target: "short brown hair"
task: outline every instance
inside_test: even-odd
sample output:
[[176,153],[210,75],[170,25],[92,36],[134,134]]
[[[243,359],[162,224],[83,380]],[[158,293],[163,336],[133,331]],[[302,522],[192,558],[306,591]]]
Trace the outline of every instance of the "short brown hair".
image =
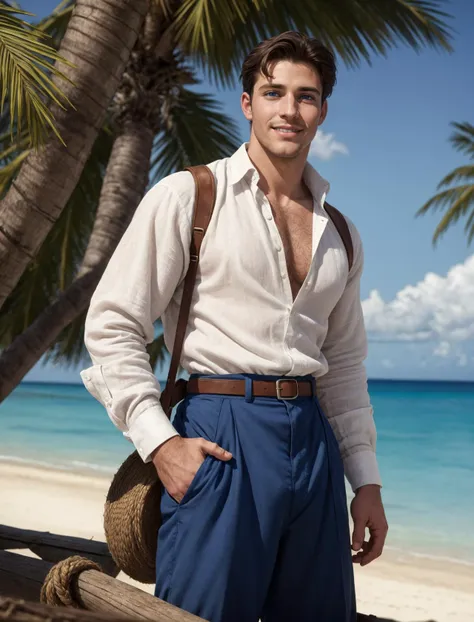
[[242,81],[243,91],[252,96],[255,83],[258,75],[262,72],[267,78],[271,77],[270,71],[271,65],[279,61],[286,60],[310,65],[319,73],[323,86],[322,101],[324,102],[331,94],[336,81],[336,65],[335,58],[332,52],[318,40],[295,31],[288,31],[262,42],[250,52],[243,64],[240,78]]

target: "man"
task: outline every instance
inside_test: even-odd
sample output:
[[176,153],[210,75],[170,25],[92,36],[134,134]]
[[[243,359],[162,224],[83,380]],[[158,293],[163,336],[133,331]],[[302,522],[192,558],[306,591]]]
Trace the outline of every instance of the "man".
[[[290,31],[261,43],[243,62],[241,109],[251,124],[251,139],[231,157],[210,164],[217,183],[217,199],[210,225],[204,238],[181,364],[191,373],[187,397],[179,406],[172,426],[160,406],[160,391],[144,347],[154,339],[153,321],[162,316],[166,346],[172,349],[184,279],[188,267],[195,189],[190,172],[179,172],[161,181],[146,194],[113,256],[92,299],[86,323],[85,341],[94,365],[80,374],[90,392],[104,404],[113,422],[133,442],[144,461],[152,460],[165,487],[161,507],[163,521],[158,538],[156,595],[212,622],[310,622],[353,622],[356,616],[352,563],[367,564],[381,554],[387,530],[375,452],[375,432],[364,367],[366,341],[359,290],[363,259],[361,242],[354,225],[349,223],[355,258],[351,269],[343,242],[323,205],[329,184],[306,162],[312,140],[326,116],[336,73],[333,55],[319,42]],[[352,548],[357,552],[352,559],[343,470],[356,493],[351,508],[354,521]],[[367,526],[371,538],[363,542]]]

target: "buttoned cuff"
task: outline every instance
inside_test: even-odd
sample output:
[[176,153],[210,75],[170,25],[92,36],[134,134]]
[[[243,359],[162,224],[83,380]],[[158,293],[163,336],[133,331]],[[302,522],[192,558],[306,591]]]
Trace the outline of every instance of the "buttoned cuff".
[[148,408],[138,415],[129,428],[128,433],[129,437],[143,461],[146,463],[151,461],[151,455],[155,449],[169,439],[178,434],[160,405],[153,405]]
[[375,484],[382,486],[376,455],[374,451],[360,451],[347,456],[344,460],[344,470],[347,478],[354,492],[361,486],[371,484]]

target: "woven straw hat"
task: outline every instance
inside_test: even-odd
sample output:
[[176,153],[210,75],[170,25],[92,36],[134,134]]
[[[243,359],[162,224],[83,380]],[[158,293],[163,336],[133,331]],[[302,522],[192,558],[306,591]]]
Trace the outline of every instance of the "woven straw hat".
[[161,522],[160,505],[162,486],[153,463],[144,463],[135,450],[122,464],[113,479],[106,499],[104,515],[104,529],[109,550],[117,566],[133,579],[143,583],[155,583],[155,564],[157,544],[157,535]]

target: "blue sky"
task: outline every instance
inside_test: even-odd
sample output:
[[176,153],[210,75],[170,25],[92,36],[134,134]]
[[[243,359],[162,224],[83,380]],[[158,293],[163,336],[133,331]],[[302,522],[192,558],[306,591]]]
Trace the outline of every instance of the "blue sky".
[[[446,3],[445,9],[453,15],[454,54],[424,50],[418,54],[406,47],[394,48],[386,58],[373,58],[372,65],[363,64],[357,69],[347,69],[340,61],[337,86],[329,102],[329,113],[310,161],[331,184],[330,201],[352,218],[361,233],[365,250],[365,269],[362,281],[362,298],[369,338],[369,355],[366,363],[370,377],[397,378],[472,379],[474,370],[474,257],[474,245],[468,248],[462,224],[449,231],[434,249],[430,238],[439,218],[435,214],[415,219],[415,211],[435,193],[437,184],[444,175],[466,160],[453,150],[449,142],[452,121],[474,123],[474,1],[455,0]],[[201,89],[216,95],[226,113],[239,120],[242,140],[248,138],[248,126],[239,108],[240,88],[223,91],[204,79]],[[69,370],[37,364],[24,380],[80,382],[78,371],[91,364],[87,360],[82,366]],[[21,2],[22,7],[41,16],[49,12],[58,2],[51,0],[30,0]]]

